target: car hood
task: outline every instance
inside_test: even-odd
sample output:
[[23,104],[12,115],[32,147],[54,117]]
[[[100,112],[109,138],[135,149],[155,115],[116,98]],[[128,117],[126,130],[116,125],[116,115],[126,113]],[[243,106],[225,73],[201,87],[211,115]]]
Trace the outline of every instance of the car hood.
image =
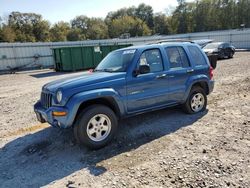
[[209,53],[218,52],[218,49],[214,48],[210,49],[204,49],[202,50],[206,53]]
[[58,89],[68,91],[72,89],[75,90],[78,88],[87,87],[85,86],[96,85],[94,86],[100,88],[100,85],[104,86],[103,83],[108,81],[115,80],[121,78],[125,78],[125,74],[127,73],[122,72],[124,73],[118,72],[120,73],[101,72],[95,72],[91,73],[83,73],[83,75],[81,75],[70,77],[65,78],[50,82],[44,85],[42,89],[44,91],[55,93]]

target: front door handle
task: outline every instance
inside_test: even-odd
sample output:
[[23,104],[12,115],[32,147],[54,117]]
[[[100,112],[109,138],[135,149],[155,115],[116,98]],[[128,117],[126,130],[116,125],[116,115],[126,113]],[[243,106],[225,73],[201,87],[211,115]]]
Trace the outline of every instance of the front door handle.
[[156,79],[161,79],[166,77],[168,75],[164,74],[160,74],[162,75],[158,75],[157,74]]
[[194,69],[189,69],[185,72],[190,73],[194,72]]

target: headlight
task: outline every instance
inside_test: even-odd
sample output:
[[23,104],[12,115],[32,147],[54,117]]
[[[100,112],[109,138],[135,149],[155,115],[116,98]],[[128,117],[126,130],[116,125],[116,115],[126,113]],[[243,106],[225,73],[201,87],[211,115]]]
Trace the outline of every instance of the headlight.
[[57,101],[59,104],[62,100],[62,91],[58,90],[60,91],[57,91],[56,96]]

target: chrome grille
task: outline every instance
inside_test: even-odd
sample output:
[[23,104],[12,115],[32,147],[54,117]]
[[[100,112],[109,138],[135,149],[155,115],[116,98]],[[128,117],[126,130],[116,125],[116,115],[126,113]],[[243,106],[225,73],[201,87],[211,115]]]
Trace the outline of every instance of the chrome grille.
[[52,94],[43,92],[41,94],[41,103],[43,107],[47,108],[51,107],[52,103]]

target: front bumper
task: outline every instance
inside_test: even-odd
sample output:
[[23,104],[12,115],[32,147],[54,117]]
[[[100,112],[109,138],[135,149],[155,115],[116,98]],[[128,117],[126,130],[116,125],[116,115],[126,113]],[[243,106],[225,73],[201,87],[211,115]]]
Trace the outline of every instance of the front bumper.
[[63,107],[53,107],[47,108],[47,109],[43,107],[40,101],[38,101],[34,106],[34,110],[36,114],[38,121],[40,121],[42,123],[47,122],[54,127],[67,128],[71,125],[68,125],[67,122],[67,115],[65,116],[54,116],[53,117],[52,112],[58,111],[56,112],[67,112],[68,115],[68,111],[69,112],[67,108]]

